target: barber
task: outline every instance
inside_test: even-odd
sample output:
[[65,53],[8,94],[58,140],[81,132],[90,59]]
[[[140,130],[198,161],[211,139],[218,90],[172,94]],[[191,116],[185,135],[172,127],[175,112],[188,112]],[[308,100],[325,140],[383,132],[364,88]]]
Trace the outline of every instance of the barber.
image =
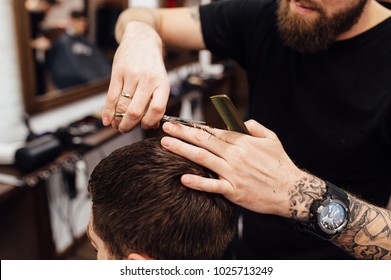
[[[170,123],[164,126],[165,132],[196,146],[181,145],[175,140],[165,147],[207,166],[220,175],[220,182],[192,178],[191,186],[222,192],[240,205],[253,211],[241,210],[243,221],[243,233],[234,253],[238,259],[346,259],[352,256],[364,258],[389,258],[389,227],[372,228],[373,222],[389,225],[389,212],[351,198],[353,193],[381,207],[385,207],[390,196],[390,181],[391,134],[389,118],[391,114],[391,11],[372,0],[238,0],[234,1],[220,1],[198,8],[156,9],[129,9],[123,12],[117,24],[116,35],[120,44],[114,59],[111,82],[103,113],[103,123],[127,132],[140,122],[143,128],[155,128],[163,116],[169,95],[169,83],[163,60],[163,49],[166,44],[192,49],[209,49],[218,56],[233,58],[246,70],[250,94],[249,117],[257,121],[248,123],[251,136],[229,133],[207,140],[195,130],[175,128]],[[350,229],[360,217],[365,217],[363,231],[348,240],[343,238],[356,233]],[[292,220],[304,222],[300,227],[307,237],[303,239]],[[361,243],[361,233],[368,234],[367,239],[377,243]],[[328,242],[338,240],[348,254]],[[114,117],[116,112],[125,114],[123,119]],[[335,209],[328,213],[318,213],[323,209]],[[274,131],[265,130],[259,123]],[[356,202],[364,206],[358,210]],[[252,191],[242,191],[244,186]],[[178,147],[188,147],[178,151]]]

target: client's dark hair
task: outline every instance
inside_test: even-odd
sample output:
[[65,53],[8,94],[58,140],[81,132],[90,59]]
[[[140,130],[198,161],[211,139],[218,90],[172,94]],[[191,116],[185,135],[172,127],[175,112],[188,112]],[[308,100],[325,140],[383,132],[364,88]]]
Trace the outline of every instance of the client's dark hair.
[[89,190],[93,201],[92,212],[93,220],[92,224],[95,232],[106,244],[113,256],[117,258],[125,258],[130,252],[145,253],[156,259],[220,259],[232,239],[234,231],[234,207],[230,202],[220,195],[193,190],[182,185],[180,179],[183,174],[195,174],[205,177],[217,176],[211,171],[182,157],[165,150],[160,143],[160,139],[150,138],[119,149],[115,151],[97,165],[92,174],[89,183]]

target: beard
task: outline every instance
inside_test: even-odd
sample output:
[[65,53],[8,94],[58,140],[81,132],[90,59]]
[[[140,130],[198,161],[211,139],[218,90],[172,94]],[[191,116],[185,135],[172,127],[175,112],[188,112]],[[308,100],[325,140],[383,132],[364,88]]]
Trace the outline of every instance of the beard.
[[[331,16],[327,16],[323,7],[317,2],[313,0],[278,0],[277,19],[277,25],[279,34],[283,42],[288,46],[302,53],[314,53],[326,50],[336,39],[339,35],[349,30],[352,26],[356,24],[360,17],[368,0],[357,0],[355,3],[336,13]],[[289,5],[291,1],[299,2],[318,13],[318,17],[309,19],[301,15],[291,13]]]

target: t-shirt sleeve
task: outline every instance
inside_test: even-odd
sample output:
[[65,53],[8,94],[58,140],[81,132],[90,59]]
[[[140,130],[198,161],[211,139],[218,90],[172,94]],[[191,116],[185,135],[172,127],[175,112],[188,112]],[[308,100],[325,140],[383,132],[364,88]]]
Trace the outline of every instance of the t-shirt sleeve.
[[249,58],[247,56],[262,39],[270,24],[275,24],[275,0],[221,0],[208,5],[200,6],[200,18],[203,37],[206,46],[211,52],[219,57],[226,58],[231,58],[235,60],[243,66]]

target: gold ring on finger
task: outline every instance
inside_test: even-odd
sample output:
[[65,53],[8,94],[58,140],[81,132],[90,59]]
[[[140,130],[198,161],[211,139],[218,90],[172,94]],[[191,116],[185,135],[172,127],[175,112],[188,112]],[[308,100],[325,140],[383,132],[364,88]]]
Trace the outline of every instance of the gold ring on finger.
[[114,117],[115,116],[116,117],[120,117],[120,118],[124,117],[125,114],[123,113],[115,113]]
[[130,94],[123,92],[122,91],[121,96],[122,96],[126,98],[132,99],[131,98]]

